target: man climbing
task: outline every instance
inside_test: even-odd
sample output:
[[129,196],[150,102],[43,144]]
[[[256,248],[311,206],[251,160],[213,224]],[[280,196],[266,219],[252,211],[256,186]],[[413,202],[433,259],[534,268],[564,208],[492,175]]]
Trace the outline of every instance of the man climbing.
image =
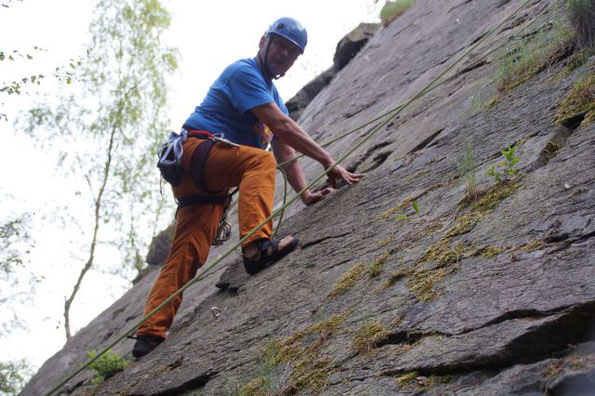
[[[181,163],[182,175],[180,184],[172,189],[179,203],[176,219],[176,229],[171,251],[150,293],[145,309],[145,314],[151,311],[195,276],[198,269],[205,263],[224,208],[223,198],[232,187],[239,187],[238,212],[240,239],[271,215],[273,206],[276,164],[294,159],[296,150],[314,159],[326,169],[333,167],[328,174],[331,186],[336,187],[339,180],[351,184],[359,181],[364,175],[350,173],[342,167],[288,116],[288,112],[272,80],[282,77],[304,51],[307,41],[307,32],[296,19],[282,18],[273,23],[261,38],[257,55],[254,59],[242,59],[228,66],[210,88],[202,104],[195,109],[183,126],[189,137],[184,142]],[[242,244],[245,270],[252,275],[294,250],[298,242],[298,238],[289,236],[281,240],[271,239],[273,226],[271,220]],[[138,358],[150,352],[166,338],[166,334],[182,301],[182,296],[178,296],[148,319],[138,330],[133,355]],[[290,184],[297,193],[306,187],[304,174],[297,161],[292,161],[283,166]],[[308,206],[324,198],[333,189],[327,188],[318,192],[305,191],[300,199]],[[223,137],[226,141],[213,141],[211,133]],[[270,143],[274,155],[265,150]]]

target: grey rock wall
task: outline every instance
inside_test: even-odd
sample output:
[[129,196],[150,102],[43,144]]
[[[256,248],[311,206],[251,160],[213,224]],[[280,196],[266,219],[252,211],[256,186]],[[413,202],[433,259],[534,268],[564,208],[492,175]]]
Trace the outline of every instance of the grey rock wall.
[[[475,109],[473,96],[489,88],[496,70],[497,54],[476,66],[473,61],[538,16],[552,19],[565,3],[561,1],[534,1],[477,49],[445,83],[413,104],[343,163],[367,175],[359,185],[341,188],[315,207],[292,206],[280,233],[298,235],[302,242],[297,251],[256,276],[243,275],[237,255],[233,254],[215,271],[188,291],[167,341],[150,354],[97,388],[88,384],[91,372],[80,374],[62,390],[67,394],[180,395],[280,394],[371,395],[420,394],[588,394],[593,388],[595,369],[595,125],[577,122],[569,128],[554,124],[555,109],[574,83],[595,70],[594,60],[561,78],[554,78],[566,69],[567,58],[560,59],[512,91],[491,109]],[[521,3],[516,1],[419,0],[413,8],[374,36],[366,46],[305,109],[300,123],[321,142],[332,138],[403,102],[437,75],[453,57],[459,55]],[[142,277],[126,295],[73,337],[64,349],[46,362],[22,393],[26,395],[41,394],[84,360],[84,351],[100,346],[138,320],[157,269]],[[468,146],[472,147],[478,186],[487,191],[482,201],[464,202],[466,190],[455,159]],[[500,161],[500,151],[516,143],[519,173],[512,182],[498,186],[485,172]],[[332,145],[330,151],[337,157],[361,139],[361,132]],[[320,166],[308,160],[300,160],[310,179],[320,172]],[[130,358],[132,340],[118,344],[115,351]],[[211,313],[212,306],[223,310],[217,318]],[[212,261],[225,247],[210,252]],[[419,216],[414,212],[412,201],[418,202]],[[222,281],[228,290],[214,287]],[[264,359],[264,350],[276,352]]]
[[333,65],[303,87],[296,95],[286,102],[290,117],[298,121],[303,111],[316,96],[325,88],[341,69],[342,69],[352,60],[380,28],[380,24],[366,23],[362,23],[345,36],[337,45],[333,60]]

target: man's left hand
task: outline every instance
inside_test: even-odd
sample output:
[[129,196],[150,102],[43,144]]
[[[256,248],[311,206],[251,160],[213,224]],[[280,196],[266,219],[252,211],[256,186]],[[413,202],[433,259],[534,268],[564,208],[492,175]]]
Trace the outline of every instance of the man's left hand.
[[329,182],[333,188],[338,188],[341,180],[350,185],[359,182],[365,175],[361,174],[352,173],[348,171],[340,165],[335,165],[328,173]]

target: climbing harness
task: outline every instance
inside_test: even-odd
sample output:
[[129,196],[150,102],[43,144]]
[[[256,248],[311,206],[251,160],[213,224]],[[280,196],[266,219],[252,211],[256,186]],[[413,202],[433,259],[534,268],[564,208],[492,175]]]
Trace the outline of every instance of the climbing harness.
[[[233,246],[222,254],[182,287],[175,292],[121,335],[100,351],[95,357],[90,359],[52,388],[46,395],[52,394],[103,355],[118,343],[136,330],[147,320],[164,306],[180,295],[195,283],[203,279],[210,271],[244,242],[251,237],[266,224],[299,198],[303,193],[315,185],[333,169],[336,164],[343,161],[394,119],[400,112],[416,100],[436,87],[438,82],[480,44],[488,37],[498,30],[502,25],[530,2],[530,0],[526,0],[513,11],[491,30],[478,40],[474,44],[449,66],[429,83],[404,103],[384,113],[385,118],[363,135],[361,141],[351,147],[345,154],[341,156],[335,164],[316,177],[306,186],[292,197],[281,207],[255,227]],[[364,125],[371,125],[371,121]],[[362,126],[355,129],[362,129]],[[383,119],[377,117],[377,120]]]
[[238,191],[235,189],[232,193],[221,191],[214,191],[207,188],[204,181],[204,169],[209,153],[217,142],[221,144],[238,146],[236,144],[225,139],[220,135],[208,133],[209,132],[182,129],[181,134],[171,133],[166,143],[162,145],[158,152],[159,161],[157,165],[163,178],[174,187],[180,185],[183,172],[181,161],[183,150],[183,142],[188,138],[196,138],[206,140],[193,151],[190,166],[190,175],[195,186],[201,191],[209,195],[196,195],[177,198],[177,210],[190,205],[219,204],[224,204],[224,209],[212,245],[219,246],[231,238],[232,225],[227,221],[228,212],[233,194]]

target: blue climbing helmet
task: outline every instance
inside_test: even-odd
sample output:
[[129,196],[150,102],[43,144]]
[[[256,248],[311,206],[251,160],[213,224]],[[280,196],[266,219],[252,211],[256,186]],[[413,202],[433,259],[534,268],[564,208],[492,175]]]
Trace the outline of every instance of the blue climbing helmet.
[[307,44],[307,31],[301,23],[295,19],[290,17],[284,17],[275,21],[268,29],[266,33],[267,35],[274,34],[282,37],[288,40],[300,48],[302,55]]

